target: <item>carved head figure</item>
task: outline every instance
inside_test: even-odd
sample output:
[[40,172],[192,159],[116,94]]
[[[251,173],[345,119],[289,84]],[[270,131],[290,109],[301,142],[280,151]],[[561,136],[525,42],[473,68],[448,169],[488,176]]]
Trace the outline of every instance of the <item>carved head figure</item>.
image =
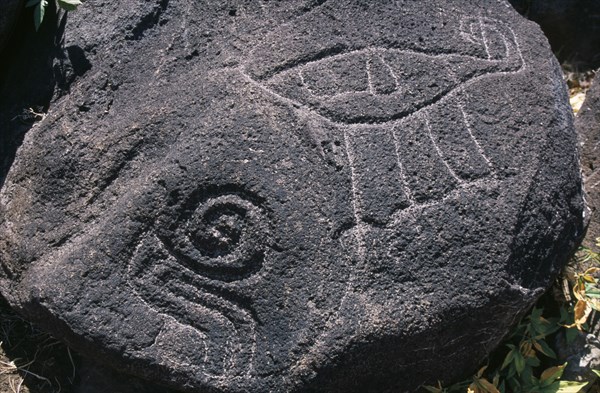
[[[528,28],[502,3],[448,5],[447,14],[422,14],[424,5],[352,2],[238,4],[232,8],[182,0],[156,6],[152,12],[160,22],[149,31],[134,28],[122,45],[135,56],[115,52],[110,59],[91,58],[92,68],[28,138],[1,193],[0,254],[4,274],[0,283],[10,301],[84,352],[96,352],[128,371],[188,391],[359,391],[364,387],[412,389],[431,377],[452,377],[472,367],[501,337],[506,328],[533,301],[553,269],[561,263],[582,221],[574,137],[559,75],[539,76],[531,65],[554,72],[557,64],[539,61],[539,39],[523,43],[520,34]],[[71,103],[83,101],[88,109],[77,118],[67,117]],[[542,85],[532,94],[521,87],[535,78]],[[443,372],[434,365],[451,361],[457,369]],[[119,44],[100,40],[101,45],[117,48]],[[470,357],[462,356],[469,342]]]

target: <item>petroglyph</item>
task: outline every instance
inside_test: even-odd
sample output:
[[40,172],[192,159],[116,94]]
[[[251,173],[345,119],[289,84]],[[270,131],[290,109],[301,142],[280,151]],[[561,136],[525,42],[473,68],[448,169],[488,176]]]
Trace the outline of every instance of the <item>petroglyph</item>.
[[[449,380],[474,367],[506,333],[516,316],[527,310],[565,262],[584,226],[576,139],[558,68],[540,30],[498,1],[436,0],[429,2],[315,0],[246,2],[171,0],[160,20],[136,40],[113,39],[154,13],[155,1],[98,12],[87,6],[75,15],[65,46],[79,47],[96,71],[77,76],[77,83],[50,105],[47,120],[32,127],[11,123],[10,107],[3,118],[24,141],[10,150],[0,198],[0,290],[10,305],[85,356],[128,374],[123,378],[109,371],[99,385],[106,391],[139,391],[137,377],[148,382],[148,390],[165,389],[190,393],[415,391],[447,364],[453,364],[444,377]],[[24,73],[14,66],[12,82],[3,87],[7,101],[13,95],[38,97],[36,85],[14,90]],[[73,102],[83,103],[78,116],[72,116]],[[460,352],[474,343],[472,357]],[[18,55],[14,64],[28,63],[27,57]]]
[[[374,224],[385,224],[395,211],[441,199],[453,190],[494,176],[493,164],[487,157],[484,149],[472,132],[467,113],[462,102],[465,92],[472,83],[496,75],[508,75],[521,72],[525,65],[518,42],[512,29],[492,19],[466,17],[459,22],[458,38],[473,45],[475,55],[420,52],[398,48],[370,47],[345,51],[333,48],[262,80],[253,79],[241,69],[246,78],[277,97],[299,108],[301,112],[314,114],[343,137],[354,184],[357,221]],[[449,120],[456,126],[449,129],[444,122]],[[384,161],[377,159],[382,156],[390,158]]]
[[167,214],[157,223],[157,235],[169,251],[173,255],[185,266],[202,276],[220,281],[228,282],[237,281],[250,276],[261,269],[265,250],[268,243],[268,223],[262,210],[252,202],[235,194],[227,194],[212,197],[198,203],[195,208],[186,208],[176,217]]
[[[353,206],[356,222],[353,230],[359,261],[364,258],[365,237],[370,226],[388,226],[398,211],[439,201],[455,190],[494,176],[493,166],[471,130],[461,96],[471,83],[493,75],[516,73],[525,67],[517,41],[511,30],[486,18],[466,18],[460,22],[459,36],[480,50],[481,56],[462,54],[423,52],[399,48],[369,47],[344,51],[335,49],[312,56],[310,60],[282,70],[263,80],[252,79],[241,67],[240,72],[252,83],[303,112],[319,133],[332,132],[341,135],[352,177]],[[157,223],[155,232],[140,243],[139,250],[154,250],[152,258],[136,252],[130,267],[131,285],[143,301],[187,329],[195,329],[199,347],[205,350],[203,373],[210,378],[224,378],[241,372],[251,373],[256,345],[256,324],[251,305],[236,289],[236,284],[255,277],[262,268],[265,250],[257,246],[268,243],[268,224],[260,207],[237,195],[218,195],[196,203],[173,218],[168,216]],[[260,239],[246,239],[247,233],[264,234]],[[338,167],[343,164],[335,157],[329,160]],[[449,129],[442,120],[449,120],[456,126]]]
[[487,18],[465,18],[460,23],[459,38],[471,44],[474,53],[481,53],[481,56],[454,53],[437,53],[396,48],[372,47],[349,50],[334,48],[321,54],[316,54],[306,61],[285,69],[266,79],[253,79],[276,95],[289,99],[331,121],[340,124],[363,124],[390,123],[427,108],[447,98],[481,78],[493,75],[519,72],[524,66],[521,51],[513,31],[506,26]]
[[225,194],[210,197],[198,203],[193,200],[175,216],[166,215],[156,223],[156,233],[148,233],[140,241],[129,265],[129,283],[140,299],[163,316],[170,318],[196,340],[192,346],[204,349],[204,362],[201,366],[201,372],[211,379],[223,379],[236,375],[250,375],[253,369],[253,361],[256,344],[256,322],[250,303],[239,291],[239,282],[251,280],[261,269],[265,250],[268,244],[269,225],[261,208],[250,201],[236,194]]

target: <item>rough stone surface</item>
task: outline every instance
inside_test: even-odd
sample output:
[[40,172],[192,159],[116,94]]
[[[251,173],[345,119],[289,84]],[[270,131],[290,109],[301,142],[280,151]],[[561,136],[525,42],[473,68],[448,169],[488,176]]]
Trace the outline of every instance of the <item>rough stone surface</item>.
[[177,391],[166,388],[155,383],[150,383],[119,372],[106,366],[101,365],[82,358],[82,362],[78,366],[78,381],[74,383],[74,388],[66,390],[75,393],[177,393]]
[[339,1],[199,2],[183,0],[88,2],[69,18],[64,39],[67,94],[54,97],[47,116],[29,130],[0,192],[0,289],[11,305],[85,355],[123,371],[186,392],[409,392],[425,382],[448,381],[469,375],[550,282],[582,234],[583,207],[575,133],[560,70],[538,27],[518,15],[505,1]]
[[556,344],[558,360],[567,364],[561,378],[567,381],[588,381],[592,382],[596,380],[598,376],[591,370],[597,370],[600,365],[600,342],[594,334],[586,333],[579,333],[576,339],[572,342],[567,342],[563,333],[557,336]]
[[547,37],[553,50],[561,62],[566,62],[580,69],[595,69],[600,67],[600,2],[596,0],[509,0],[514,7],[525,16],[539,24]]
[[586,241],[590,247],[594,247],[595,239],[600,236],[600,154],[600,82],[596,77],[586,95],[586,99],[579,112],[575,122],[576,128],[580,136],[582,146],[581,150],[583,171],[587,202],[591,210],[591,219],[587,230]]

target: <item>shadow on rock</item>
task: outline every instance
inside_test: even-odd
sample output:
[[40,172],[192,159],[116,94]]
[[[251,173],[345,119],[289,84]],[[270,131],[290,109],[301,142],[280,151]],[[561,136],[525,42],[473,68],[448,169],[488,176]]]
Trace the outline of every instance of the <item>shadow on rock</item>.
[[600,3],[596,0],[509,0],[518,12],[540,25],[546,36],[555,54],[561,63],[567,63],[580,70],[593,69],[600,67]]
[[17,149],[21,144],[26,133],[36,122],[42,120],[54,94],[59,72],[53,64],[54,59],[61,56],[61,38],[63,34],[66,21],[66,13],[60,20],[54,2],[49,2],[44,20],[38,32],[35,31],[33,19],[33,7],[24,9],[19,18],[10,39],[0,54],[0,123],[0,188],[3,184],[5,177],[12,163]]
[[78,361],[77,357],[64,345],[49,335],[38,330],[35,326],[24,320],[14,313],[2,298],[0,298],[0,391],[5,392],[39,393],[70,392],[69,388],[75,380]]
[[176,393],[175,391],[152,385],[133,377],[128,376],[98,365],[92,360],[81,357],[50,335],[41,331],[34,325],[22,319],[7,305],[4,299],[0,297],[0,392],[41,393],[132,393]]

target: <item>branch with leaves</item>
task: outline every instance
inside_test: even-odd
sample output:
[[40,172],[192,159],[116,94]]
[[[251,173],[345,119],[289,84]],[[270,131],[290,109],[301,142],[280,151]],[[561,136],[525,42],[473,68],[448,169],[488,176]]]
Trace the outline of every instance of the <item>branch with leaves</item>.
[[[555,351],[547,344],[547,339],[560,329],[564,329],[567,344],[573,342],[578,330],[583,331],[587,330],[587,323],[592,311],[600,311],[600,272],[600,267],[590,265],[600,265],[600,254],[582,246],[572,264],[563,275],[564,285],[564,294],[569,307],[560,307],[560,318],[543,318],[541,308],[534,308],[529,315],[520,322],[510,335],[506,344],[498,351],[504,351],[497,354],[503,360],[502,364],[495,364],[491,367],[482,367],[472,378],[444,388],[439,381],[437,386],[423,386],[427,391],[433,393],[574,393],[581,392],[588,382],[564,381],[560,379],[567,364],[548,366],[557,363]],[[583,273],[574,273],[575,265],[582,269],[588,266]],[[595,243],[600,248],[600,237]],[[599,376],[600,370],[591,370]],[[572,301],[571,293],[576,301]]]
[[[592,311],[600,311],[600,284],[597,275],[600,274],[600,267],[591,266],[583,273],[571,274],[567,279],[573,284],[572,292],[577,301],[574,307],[574,322],[566,327],[575,327],[581,331],[586,330],[586,323]],[[600,255],[586,247],[581,247],[579,254],[578,263],[587,263],[600,264]],[[600,247],[600,241],[596,245]]]
[[425,386],[426,391],[434,393],[577,393],[588,384],[584,382],[564,381],[560,380],[566,364],[553,366],[542,369],[542,360],[546,363],[556,361],[556,355],[547,342],[547,338],[553,334],[564,325],[566,315],[561,318],[543,318],[541,308],[534,308],[529,316],[524,318],[513,331],[503,349],[505,353],[502,364],[493,368],[483,367],[470,379],[445,388],[439,382],[437,386]]
[[[34,7],[34,23],[37,32],[40,26],[43,21],[46,9],[48,5],[48,0],[28,0],[25,6],[28,7]],[[57,0],[58,7],[66,11],[74,11],[81,4],[81,0]]]

